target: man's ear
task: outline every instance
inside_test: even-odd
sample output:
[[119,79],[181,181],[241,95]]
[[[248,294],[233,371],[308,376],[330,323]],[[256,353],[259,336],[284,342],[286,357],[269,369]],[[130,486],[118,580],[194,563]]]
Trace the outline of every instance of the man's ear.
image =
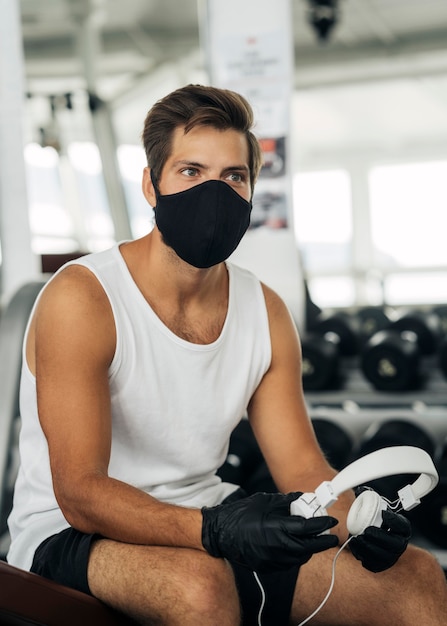
[[148,202],[154,208],[156,204],[156,196],[154,187],[151,179],[150,172],[150,167],[145,167],[143,171],[142,185],[142,189],[144,196]]

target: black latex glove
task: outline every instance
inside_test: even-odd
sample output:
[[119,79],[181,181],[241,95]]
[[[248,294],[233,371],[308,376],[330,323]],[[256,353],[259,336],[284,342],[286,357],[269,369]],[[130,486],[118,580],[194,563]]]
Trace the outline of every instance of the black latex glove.
[[383,571],[394,565],[405,550],[411,536],[411,525],[407,518],[399,514],[386,510],[382,512],[383,522],[381,528],[371,526],[366,529],[363,534],[352,538],[349,544],[350,550],[355,557],[362,562],[363,567],[375,573]]
[[306,563],[314,553],[334,547],[339,543],[335,535],[319,535],[324,531],[333,527],[339,522],[334,518],[325,516],[308,519],[290,514],[290,503],[302,494],[298,492],[285,495],[277,493],[257,493],[243,499],[209,508],[203,507],[202,544],[209,554],[215,557],[222,557],[250,568],[258,572],[285,569]]

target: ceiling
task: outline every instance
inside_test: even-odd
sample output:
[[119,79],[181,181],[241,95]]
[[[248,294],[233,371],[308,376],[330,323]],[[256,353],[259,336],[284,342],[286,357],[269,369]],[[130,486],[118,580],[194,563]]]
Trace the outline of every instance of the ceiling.
[[[340,0],[338,21],[326,42],[320,41],[308,18],[309,0],[291,0],[292,7],[295,62],[293,106],[293,142],[299,146],[300,155],[309,161],[374,151],[382,155],[422,149],[443,151],[447,144],[447,0]],[[144,95],[144,87],[151,77],[167,68],[205,76],[199,25],[203,20],[204,0],[20,0],[27,89],[32,94],[57,94],[84,88],[91,82],[101,96],[116,105]],[[131,120],[121,134],[135,133]],[[90,33],[99,33],[98,39],[90,37]]]

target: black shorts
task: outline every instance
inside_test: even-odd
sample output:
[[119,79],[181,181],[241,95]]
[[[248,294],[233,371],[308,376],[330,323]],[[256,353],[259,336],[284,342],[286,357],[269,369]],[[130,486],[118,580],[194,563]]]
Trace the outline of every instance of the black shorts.
[[[91,595],[87,577],[87,568],[91,544],[102,536],[95,534],[85,534],[72,528],[69,528],[50,537],[40,544],[35,553],[31,571],[42,576]],[[262,613],[262,626],[288,626],[293,596],[298,574],[299,566],[279,572],[265,573],[259,575],[265,594],[265,603]],[[231,563],[235,577],[241,604],[243,616],[243,626],[258,626],[258,616],[262,601],[262,592],[251,570],[240,565]]]

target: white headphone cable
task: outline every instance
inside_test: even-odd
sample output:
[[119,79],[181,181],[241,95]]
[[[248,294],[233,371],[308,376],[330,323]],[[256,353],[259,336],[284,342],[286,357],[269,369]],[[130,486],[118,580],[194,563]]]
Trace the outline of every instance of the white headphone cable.
[[332,566],[332,577],[331,581],[330,586],[326,595],[318,607],[305,619],[298,624],[298,626],[303,626],[309,622],[323,607],[326,603],[332,593],[335,582],[335,569],[337,560],[343,549],[346,547],[353,537],[354,536],[350,536],[339,549],[336,554],[333,561]]
[[[335,555],[332,565],[332,577],[329,589],[325,597],[318,607],[303,621],[298,624],[298,626],[303,626],[309,622],[323,607],[331,595],[335,582],[335,568],[337,560],[342,550],[346,547],[353,537],[351,535],[340,548]],[[266,599],[265,591],[257,573],[258,572],[253,571],[254,577],[259,587],[261,594],[261,603],[258,615],[258,626],[262,626],[262,615]]]
[[253,574],[256,581],[259,587],[261,594],[261,603],[260,608],[258,614],[258,626],[262,626],[262,615],[265,604],[266,598],[265,591],[262,584],[256,571],[253,571]]

